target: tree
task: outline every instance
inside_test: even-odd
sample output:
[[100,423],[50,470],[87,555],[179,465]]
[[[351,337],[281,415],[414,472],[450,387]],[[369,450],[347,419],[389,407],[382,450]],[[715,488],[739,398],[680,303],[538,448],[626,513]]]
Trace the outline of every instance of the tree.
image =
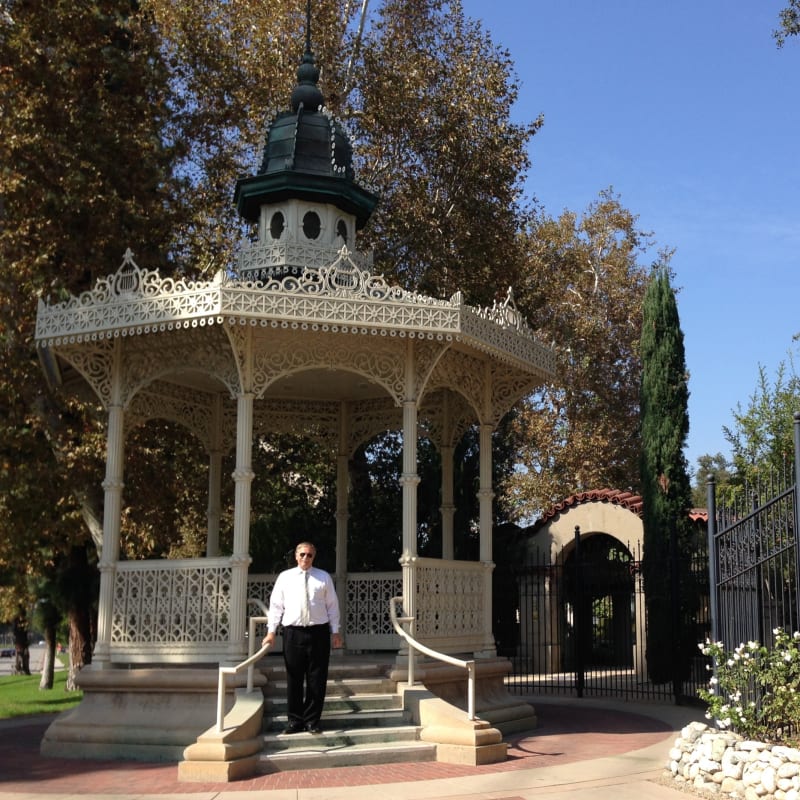
[[[95,399],[66,399],[48,391],[33,344],[37,295],[58,298],[87,289],[98,276],[110,273],[129,244],[151,265],[170,270],[170,238],[183,198],[183,183],[171,171],[176,149],[164,135],[169,109],[166,104],[166,70],[150,18],[139,11],[136,0],[106,0],[99,4],[35,0],[6,3],[0,21],[0,192],[0,444],[1,519],[0,524],[0,568],[15,578],[3,586],[0,600],[6,608],[24,599],[28,576],[68,562],[73,549],[94,548],[85,519],[100,519],[104,433]],[[90,652],[84,643],[75,643],[75,653]],[[75,618],[73,630],[85,629]]]
[[723,427],[723,433],[731,448],[734,477],[733,482],[739,486],[747,485],[753,491],[776,475],[790,476],[794,458],[793,427],[793,416],[800,408],[800,377],[796,370],[791,352],[787,359],[779,364],[773,380],[768,377],[765,367],[760,364],[757,385],[745,408],[739,403],[733,413],[733,425]]
[[498,49],[478,23],[465,19],[460,2],[432,0],[385,0],[361,47],[363,57],[354,74],[359,90],[342,110],[353,125],[362,177],[380,194],[381,202],[365,239],[374,248],[379,269],[395,276],[407,287],[443,297],[461,289],[468,302],[486,304],[503,296],[508,286],[517,284],[524,262],[517,235],[526,217],[520,202],[522,182],[529,163],[526,146],[542,123],[541,118],[526,124],[512,123],[510,114],[518,89],[508,52]]
[[643,503],[643,570],[647,617],[647,662],[649,675],[654,684],[672,681],[677,685],[684,676],[696,647],[692,628],[680,622],[691,619],[691,589],[688,585],[688,571],[680,569],[680,556],[690,553],[692,533],[688,512],[691,505],[691,490],[686,461],[683,452],[689,428],[687,405],[689,393],[683,339],[676,302],[667,267],[660,263],[653,271],[643,302],[641,346],[642,372],[640,395],[642,444],[640,473]]
[[694,485],[692,491],[692,505],[697,508],[705,508],[707,504],[707,482],[713,477],[717,488],[729,485],[732,478],[730,470],[731,466],[727,458],[721,452],[714,455],[706,454],[698,457]]
[[788,5],[779,13],[780,27],[772,33],[776,40],[778,47],[782,47],[788,37],[800,35],[800,0],[788,0]]
[[523,469],[510,476],[510,492],[519,517],[530,518],[554,502],[575,491],[606,487],[636,490],[639,444],[638,427],[640,364],[638,349],[641,326],[641,307],[648,271],[638,262],[650,246],[649,236],[638,229],[636,216],[622,206],[619,198],[608,189],[580,216],[566,210],[557,220],[540,212],[524,235],[528,267],[517,292],[518,305],[545,341],[552,343],[557,355],[557,381],[533,394],[524,404],[515,424]]

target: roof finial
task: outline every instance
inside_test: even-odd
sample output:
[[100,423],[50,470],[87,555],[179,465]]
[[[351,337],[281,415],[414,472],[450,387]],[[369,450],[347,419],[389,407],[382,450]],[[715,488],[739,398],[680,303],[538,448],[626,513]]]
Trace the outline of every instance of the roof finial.
[[324,104],[324,98],[318,86],[319,71],[315,64],[311,46],[311,0],[307,0],[306,39],[305,51],[302,62],[297,71],[297,84],[292,92],[291,101],[293,111],[297,112],[301,104],[305,111],[315,111]]
[[306,53],[311,53],[311,0],[307,0],[306,19]]

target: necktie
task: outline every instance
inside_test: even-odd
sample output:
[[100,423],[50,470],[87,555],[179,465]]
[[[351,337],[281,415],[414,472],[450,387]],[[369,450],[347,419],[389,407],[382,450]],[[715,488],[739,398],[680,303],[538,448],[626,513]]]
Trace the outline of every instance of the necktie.
[[308,578],[309,578],[308,570],[304,570],[304,588],[302,601],[301,622],[301,626],[309,626],[311,622],[310,612]]

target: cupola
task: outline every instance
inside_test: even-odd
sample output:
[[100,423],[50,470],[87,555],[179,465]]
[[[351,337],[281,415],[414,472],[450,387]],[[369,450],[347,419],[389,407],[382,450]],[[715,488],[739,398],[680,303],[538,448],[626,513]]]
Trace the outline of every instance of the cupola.
[[[239,214],[249,222],[258,223],[258,246],[300,245],[338,251],[344,246],[353,251],[356,231],[364,227],[377,203],[378,197],[355,183],[352,161],[352,149],[344,128],[324,106],[324,98],[318,84],[319,74],[311,49],[311,24],[309,3],[305,52],[297,71],[297,82],[291,94],[291,109],[277,114],[271,122],[267,132],[261,165],[256,175],[240,179],[236,185],[234,199]],[[270,259],[275,268],[264,269],[264,258],[258,258],[260,278],[302,271],[309,262],[276,264]],[[246,277],[252,270],[248,259],[240,260],[240,272]]]

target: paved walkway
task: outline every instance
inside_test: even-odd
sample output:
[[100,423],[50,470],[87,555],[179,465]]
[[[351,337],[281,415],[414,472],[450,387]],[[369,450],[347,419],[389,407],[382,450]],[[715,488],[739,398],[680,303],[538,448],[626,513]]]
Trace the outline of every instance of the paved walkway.
[[232,783],[196,784],[178,782],[176,765],[45,758],[39,755],[39,742],[51,717],[0,721],[0,800],[63,800],[70,799],[151,800],[179,795],[189,800],[344,800],[429,800],[566,800],[567,796],[581,800],[686,800],[687,794],[659,782],[671,746],[680,728],[692,719],[702,719],[702,712],[696,708],[657,705],[635,705],[608,701],[535,698],[540,727],[534,731],[513,736],[507,763],[475,767],[430,763],[420,763],[326,769],[271,774]]

